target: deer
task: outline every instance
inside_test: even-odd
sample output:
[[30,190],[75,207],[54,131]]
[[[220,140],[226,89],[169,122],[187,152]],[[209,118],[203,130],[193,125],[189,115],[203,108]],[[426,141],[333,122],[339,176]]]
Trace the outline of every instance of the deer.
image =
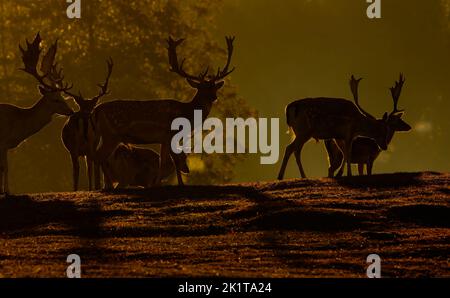
[[[295,136],[294,140],[286,147],[281,167],[279,172],[278,179],[282,180],[290,157],[295,152],[296,162],[302,178],[307,178],[301,162],[301,152],[304,144],[312,138],[319,140],[337,139],[342,143],[342,149],[344,157],[344,162],[347,166],[347,175],[352,177],[350,156],[352,151],[352,144],[354,139],[358,137],[367,137],[373,139],[381,149],[387,150],[388,120],[388,113],[386,112],[381,119],[377,119],[347,99],[318,97],[320,98],[307,98],[298,100],[288,104],[285,110],[287,122],[288,126]],[[357,80],[352,75],[350,83],[352,91],[357,92],[358,84],[361,79]]]
[[65,94],[73,98],[79,107],[79,111],[70,116],[63,128],[61,138],[66,149],[70,155],[72,164],[73,182],[73,187],[74,191],[78,191],[79,175],[79,161],[80,157],[85,159],[87,164],[89,191],[93,190],[92,176],[94,173],[95,189],[100,189],[100,169],[98,164],[94,160],[95,150],[99,143],[99,140],[95,138],[94,129],[90,123],[90,116],[100,99],[109,93],[108,87],[113,68],[113,61],[111,57],[106,61],[107,67],[107,74],[104,84],[98,84],[99,92],[96,96],[86,99],[82,94],[80,90],[78,94],[74,94],[69,91],[65,91]]
[[[159,182],[161,178],[162,170],[167,167],[166,163],[170,160],[167,155],[171,156],[172,160],[176,160],[176,153],[171,150],[171,138],[177,133],[170,128],[174,119],[181,117],[185,118],[193,122],[195,110],[202,110],[203,121],[209,114],[218,97],[217,93],[224,85],[224,79],[236,69],[230,67],[234,46],[233,48],[234,37],[226,37],[227,49],[227,61],[223,69],[219,67],[216,74],[209,74],[209,67],[197,76],[190,74],[183,69],[185,58],[180,63],[177,53],[178,46],[183,43],[184,39],[175,40],[170,36],[167,41],[168,45],[169,70],[187,81],[190,86],[197,91],[189,102],[183,102],[173,99],[141,100],[119,100],[103,103],[96,107],[91,117],[95,126],[96,133],[102,141],[96,152],[96,159],[103,167],[108,158],[120,143],[126,143],[139,145],[148,144],[160,144]],[[175,163],[178,185],[184,186],[179,165]],[[113,186],[109,182],[109,185],[105,185],[105,189],[109,189]],[[107,173],[105,173],[105,181],[111,181],[110,177],[106,177]]]
[[[112,180],[110,183],[118,183],[117,188],[124,188],[129,186],[138,187],[152,187],[157,183],[160,157],[158,153],[151,149],[141,148],[128,144],[120,144],[111,155],[106,162],[105,171],[107,171]],[[186,174],[190,173],[186,162],[187,156],[183,152],[175,156],[174,164],[177,164],[181,171]],[[161,179],[166,179],[175,172],[175,168],[172,162],[170,160],[166,161],[167,167],[162,169]],[[166,158],[171,158],[168,154]]]
[[[362,137],[358,137],[353,141],[351,159],[351,163],[358,164],[358,169],[359,175],[364,175],[364,167],[366,167],[367,175],[372,175],[373,164],[381,152],[380,148],[373,139]],[[395,132],[406,132],[411,130],[411,126],[401,119],[405,110],[398,110],[398,103],[405,80],[403,74],[400,74],[399,80],[395,82],[394,86],[390,88],[391,95],[393,102],[393,111],[389,114],[387,123],[389,130],[387,137],[387,144],[389,145],[393,138]],[[341,166],[343,158],[343,154],[336,140],[324,140],[329,159],[328,177],[333,178],[336,170],[341,167],[336,177],[342,176],[343,172],[343,168]],[[359,105],[357,90],[353,88],[354,92],[353,91],[354,100],[358,107],[362,109]]]
[[[42,38],[38,32],[33,40],[30,44],[26,39],[26,50],[19,43],[19,48],[22,54],[22,59],[24,66],[21,70],[35,78],[38,84],[38,88],[41,98],[32,106],[28,108],[24,108],[9,104],[0,104],[0,193],[5,194],[9,194],[8,167],[7,155],[8,151],[17,147],[24,141],[38,132],[52,121],[53,115],[71,116],[74,112],[69,106],[62,94],[65,91],[69,90],[73,87],[64,82],[64,76],[62,70],[55,62],[55,58],[57,51],[57,39],[51,46],[43,57],[41,57],[42,51],[41,46]],[[38,64],[41,59],[40,68],[38,71]]]

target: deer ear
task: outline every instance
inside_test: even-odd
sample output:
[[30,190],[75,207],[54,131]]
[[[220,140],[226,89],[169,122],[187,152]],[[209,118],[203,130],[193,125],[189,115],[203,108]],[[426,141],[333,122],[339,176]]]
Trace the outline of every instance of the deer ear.
[[98,104],[100,98],[93,98],[95,99],[91,99],[93,100],[91,101],[94,107],[95,106]]
[[40,86],[38,87],[39,89],[39,91],[41,95],[44,95],[48,93],[48,92],[44,87]]
[[382,121],[387,121],[389,117],[388,113],[386,112],[385,112],[382,119],[384,120]]
[[403,111],[399,111],[394,114],[394,115],[400,118],[404,115],[405,112]]
[[190,86],[196,89],[200,88],[199,87],[199,83],[196,82],[190,79],[186,79]]
[[222,88],[224,85],[224,81],[219,81],[221,82],[216,83],[215,87],[217,90]]

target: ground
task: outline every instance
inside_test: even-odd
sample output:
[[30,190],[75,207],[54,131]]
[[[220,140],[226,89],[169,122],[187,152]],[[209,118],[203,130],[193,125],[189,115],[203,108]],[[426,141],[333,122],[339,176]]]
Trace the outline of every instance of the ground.
[[77,254],[81,257],[82,277],[279,277],[366,277],[366,257],[373,253],[381,255],[382,277],[450,277],[450,174],[428,173],[405,173],[336,179],[301,180],[213,186],[162,187],[149,190],[124,190],[111,193],[97,192],[57,193],[12,196],[0,199],[0,277],[65,277],[67,265],[66,259],[69,254]]

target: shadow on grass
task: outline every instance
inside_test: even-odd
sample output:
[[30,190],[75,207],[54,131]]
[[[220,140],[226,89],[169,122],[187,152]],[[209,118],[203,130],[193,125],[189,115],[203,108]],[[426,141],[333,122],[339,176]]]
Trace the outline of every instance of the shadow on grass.
[[393,174],[380,174],[369,176],[358,176],[337,178],[335,179],[338,184],[342,186],[353,188],[378,188],[380,189],[405,187],[416,186],[420,185],[424,183],[421,178],[423,175],[423,173],[397,173]]
[[86,237],[96,237],[99,233],[101,221],[101,214],[100,207],[96,202],[92,202],[88,208],[78,208],[73,202],[64,200],[57,200],[37,201],[28,196],[10,196],[0,199],[0,233],[14,234],[19,236],[22,234],[27,235],[27,232],[34,228],[44,225],[54,223],[66,225],[70,228],[69,233],[75,236]]
[[420,225],[434,227],[441,227],[450,228],[450,207],[446,206],[438,205],[422,205],[415,205],[399,206],[391,207],[388,211],[388,216],[394,219],[406,222],[414,223]]

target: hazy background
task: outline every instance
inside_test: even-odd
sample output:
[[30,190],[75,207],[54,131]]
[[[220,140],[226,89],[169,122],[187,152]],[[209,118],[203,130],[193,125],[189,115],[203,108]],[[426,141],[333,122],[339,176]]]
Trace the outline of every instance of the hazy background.
[[[430,170],[447,172],[450,168],[449,144],[450,129],[449,110],[450,105],[449,66],[450,59],[448,1],[394,0],[382,1],[382,20],[369,20],[366,15],[367,2],[362,0],[282,0],[228,0],[219,19],[218,36],[230,31],[237,35],[237,49],[234,62],[239,66],[232,80],[239,86],[239,93],[253,106],[257,108],[260,117],[280,117],[281,156],[290,137],[284,134],[286,130],[284,107],[291,101],[305,97],[327,96],[351,98],[348,83],[349,76],[353,74],[364,78],[360,86],[361,105],[377,117],[392,109],[392,102],[389,90],[401,71],[406,75],[406,81],[400,100],[400,107],[406,110],[404,118],[415,129],[407,134],[397,134],[387,151],[378,158],[373,169],[377,172],[414,171]],[[307,176],[320,177],[327,175],[327,159],[322,143],[311,142],[304,147],[302,158]],[[236,175],[236,181],[274,179],[277,175],[280,163],[275,166],[259,166],[259,157],[253,157],[239,166]],[[300,176],[293,157],[288,168],[287,177]]]
[[[105,70],[104,61],[107,56],[114,57],[115,67],[111,83],[112,93],[105,101],[117,98],[134,98],[141,99],[171,97],[187,100],[193,95],[186,83],[175,75],[169,74],[164,39],[169,35],[188,38],[181,55],[188,57],[188,70],[199,71],[206,65],[218,66],[224,63],[224,35],[236,35],[234,63],[238,68],[229,79],[211,116],[226,117],[250,117],[257,111],[259,117],[280,117],[280,161],[289,138],[283,108],[291,101],[305,97],[325,96],[350,98],[348,80],[351,73],[364,78],[360,88],[361,104],[376,117],[393,108],[389,89],[402,71],[407,78],[399,105],[407,111],[404,118],[415,129],[407,134],[397,134],[387,151],[379,157],[373,169],[377,172],[415,171],[448,171],[450,167],[449,147],[450,123],[448,114],[450,105],[449,71],[450,59],[449,0],[382,0],[382,20],[369,20],[366,15],[366,0],[134,0],[124,1],[100,0],[83,1],[81,20],[68,20],[65,14],[66,1],[60,0],[0,0],[0,101],[25,106],[33,104],[38,98],[36,84],[33,79],[18,70],[21,62],[17,45],[40,30],[45,41],[60,37],[59,57],[69,79],[88,96],[96,95],[95,84],[103,80]],[[61,129],[67,119],[57,118],[47,127],[10,153],[10,183],[13,192],[34,192],[70,190],[72,184],[70,159],[60,140]],[[279,165],[259,165],[259,154],[245,158],[236,155],[206,156],[191,155],[193,171],[189,183],[210,183],[271,180],[277,176]],[[302,157],[308,177],[321,177],[327,175],[327,159],[322,143],[310,142],[304,147]],[[294,160],[290,161],[287,177],[299,177]]]

